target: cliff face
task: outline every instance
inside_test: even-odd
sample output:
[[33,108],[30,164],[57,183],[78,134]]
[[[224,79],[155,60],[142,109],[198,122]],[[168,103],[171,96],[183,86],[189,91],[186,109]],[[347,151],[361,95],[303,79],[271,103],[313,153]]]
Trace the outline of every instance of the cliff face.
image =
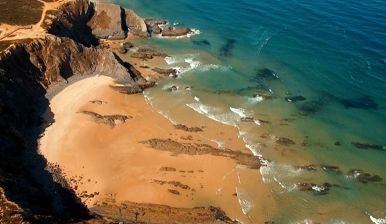
[[[7,209],[17,208],[16,212],[22,220],[38,223],[43,222],[56,222],[82,219],[88,217],[87,209],[82,205],[73,192],[63,187],[52,179],[52,175],[46,170],[47,164],[45,159],[37,152],[38,144],[37,140],[40,134],[41,115],[48,106],[48,100],[44,98],[46,85],[55,78],[48,72],[43,72],[48,66],[44,63],[44,59],[37,56],[31,56],[31,50],[39,48],[38,42],[28,45],[18,45],[1,54],[0,59],[0,156],[0,187],[5,191],[2,199],[4,207],[0,205],[0,214],[10,214],[9,217],[0,215],[0,222],[5,223],[13,217],[13,212],[7,212]],[[7,206],[14,204],[14,207]]]
[[64,4],[60,9],[60,14],[53,19],[51,24],[48,28],[48,32],[57,36],[64,37],[68,37],[74,40],[87,46],[98,45],[98,39],[92,34],[92,30],[87,24],[91,19],[94,15],[94,4],[87,0],[75,0]]
[[90,213],[75,195],[73,191],[65,188],[65,181],[55,178],[61,175],[54,175],[47,171],[47,162],[38,152],[38,139],[44,130],[41,129],[42,121],[41,116],[48,107],[49,103],[46,97],[47,89],[59,83],[66,83],[70,77],[78,77],[101,74],[115,78],[120,85],[119,90],[128,93],[142,92],[143,88],[153,85],[146,82],[136,70],[129,64],[123,62],[111,51],[101,46],[92,46],[87,29],[79,29],[90,16],[90,5],[87,1],[79,0],[72,4],[67,4],[64,8],[63,14],[58,17],[58,21],[62,22],[63,27],[53,25],[52,31],[57,32],[58,36],[49,35],[44,39],[35,40],[28,44],[15,45],[0,53],[0,179],[0,223],[21,223],[25,222],[40,223],[65,223],[87,219]]

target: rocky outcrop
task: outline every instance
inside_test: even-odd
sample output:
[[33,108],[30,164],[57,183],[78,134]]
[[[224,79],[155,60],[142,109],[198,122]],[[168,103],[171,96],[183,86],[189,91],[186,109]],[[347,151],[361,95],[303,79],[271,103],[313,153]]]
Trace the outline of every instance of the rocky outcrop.
[[238,151],[234,151],[230,149],[218,149],[206,144],[201,144],[193,143],[195,144],[187,143],[182,143],[175,141],[171,139],[149,139],[151,140],[144,141],[139,143],[145,144],[154,149],[158,150],[171,152],[173,156],[174,155],[186,154],[187,155],[210,155],[230,158],[236,161],[240,164],[248,167],[252,169],[259,169],[261,165],[259,158],[253,155]]
[[[240,223],[231,219],[219,208],[213,207],[179,208],[162,205],[127,202],[124,202],[119,205],[106,203],[98,204],[90,210],[106,217],[109,217],[115,220],[120,220],[125,223],[195,223],[210,224],[208,223],[231,224]],[[177,195],[180,193],[174,190],[172,193]]]
[[182,27],[178,27],[166,26],[165,27],[162,31],[162,36],[167,36],[172,37],[183,36],[188,34],[192,31],[188,28]]
[[114,128],[119,122],[121,123],[125,123],[127,119],[131,119],[132,118],[131,116],[121,115],[101,115],[97,113],[90,111],[82,111],[80,112],[91,117],[98,123],[100,123],[108,125],[112,128]]
[[78,220],[82,220],[89,217],[89,213],[72,190],[55,181],[52,174],[46,170],[47,162],[38,152],[38,139],[43,130],[41,116],[48,107],[48,101],[45,96],[48,90],[60,84],[65,84],[70,77],[78,77],[102,74],[115,78],[125,92],[138,92],[150,85],[138,73],[134,73],[131,65],[121,62],[110,50],[100,47],[87,47],[68,38],[49,36],[47,38],[35,40],[28,44],[15,45],[0,53],[0,162],[0,188],[4,189],[6,199],[20,206],[20,212],[14,211],[26,220],[33,220],[30,222],[56,223],[60,221],[66,223]]
[[119,5],[96,2],[94,5],[94,14],[90,21],[87,24],[92,30],[93,35],[100,39],[125,39],[126,35],[124,29],[122,21],[122,9]]
[[64,37],[68,37],[88,46],[93,45],[98,45],[98,39],[125,39],[127,32],[133,33],[135,35],[143,37],[148,37],[147,27],[143,19],[133,11],[128,9],[123,9],[118,5],[102,3],[93,3],[87,0],[75,0],[64,4],[59,11],[61,12],[56,17],[52,19],[52,23],[47,28],[49,33]]
[[145,23],[144,19],[137,15],[134,11],[129,9],[125,9],[125,15],[126,17],[125,21],[128,31],[129,32],[135,35],[143,37],[149,37],[149,33],[148,33],[146,24]]
[[98,45],[98,39],[92,34],[92,30],[87,24],[94,15],[94,4],[87,0],[76,0],[63,4],[59,10],[60,12],[56,17],[52,19],[52,23],[47,27],[47,31],[50,33],[60,37],[68,37],[74,40],[87,46]]
[[167,23],[168,22],[164,20],[154,19],[146,19],[145,22],[147,26],[151,28],[151,33],[154,34],[161,34],[162,30],[160,27],[160,25],[166,25]]

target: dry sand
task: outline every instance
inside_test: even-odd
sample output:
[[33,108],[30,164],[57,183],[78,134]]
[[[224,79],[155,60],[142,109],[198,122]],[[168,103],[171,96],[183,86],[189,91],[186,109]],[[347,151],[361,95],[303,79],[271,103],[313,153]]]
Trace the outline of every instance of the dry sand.
[[[237,130],[233,127],[222,125],[209,119],[204,120],[206,127],[203,132],[189,132],[175,128],[172,123],[156,112],[146,102],[142,94],[126,95],[113,90],[110,86],[115,84],[111,78],[103,76],[95,76],[77,82],[67,87],[53,98],[50,103],[50,108],[54,115],[55,123],[47,128],[40,142],[40,150],[50,163],[59,165],[65,177],[77,194],[89,208],[104,202],[120,203],[125,201],[168,205],[173,207],[190,208],[201,206],[213,206],[222,208],[229,217],[248,223],[262,223],[269,220],[270,215],[266,212],[274,207],[269,189],[262,183],[259,169],[250,169],[238,164],[237,160],[224,156],[219,156],[214,154],[190,155],[182,153],[175,155],[170,151],[156,150],[140,142],[152,139],[166,140],[193,145],[209,144],[213,149],[218,146],[204,136],[217,134],[208,132],[222,131],[220,138],[230,139],[232,150],[250,154],[238,137]],[[116,121],[114,127],[87,114],[81,113],[83,110],[101,115],[124,115],[128,118],[125,122]],[[242,206],[247,214],[243,214]]]

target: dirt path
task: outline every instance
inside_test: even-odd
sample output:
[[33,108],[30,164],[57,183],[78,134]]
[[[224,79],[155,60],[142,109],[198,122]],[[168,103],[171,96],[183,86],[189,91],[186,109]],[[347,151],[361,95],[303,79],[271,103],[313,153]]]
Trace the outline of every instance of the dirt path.
[[46,16],[46,11],[51,10],[58,9],[60,6],[66,2],[70,1],[72,0],[61,0],[54,2],[46,2],[41,0],[37,0],[43,4],[42,14],[41,18],[39,22],[33,25],[23,26],[14,26],[6,24],[4,24],[0,25],[0,32],[1,30],[3,34],[4,35],[0,36],[0,41],[3,40],[12,40],[23,39],[32,38],[30,39],[37,38],[41,38],[45,36],[47,34],[45,30],[41,26]]

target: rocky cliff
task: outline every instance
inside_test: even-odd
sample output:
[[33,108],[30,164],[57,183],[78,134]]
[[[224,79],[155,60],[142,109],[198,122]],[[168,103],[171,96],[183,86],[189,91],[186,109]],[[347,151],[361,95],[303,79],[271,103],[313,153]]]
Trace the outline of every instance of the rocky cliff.
[[[7,198],[18,206],[18,213],[23,220],[35,222],[47,222],[76,220],[86,218],[89,214],[72,191],[67,189],[53,179],[51,174],[46,170],[47,165],[45,159],[38,154],[37,149],[38,144],[37,140],[42,132],[40,128],[42,124],[40,116],[47,109],[48,101],[45,97],[48,88],[53,85],[66,82],[70,77],[102,74],[115,78],[128,93],[140,92],[149,84],[137,73],[132,73],[130,65],[122,63],[111,51],[102,47],[87,47],[68,38],[62,37],[48,36],[47,38],[36,40],[28,44],[23,44],[12,46],[0,54],[0,162],[0,188],[4,189],[3,199]],[[0,204],[0,219],[1,221],[3,212]]]

